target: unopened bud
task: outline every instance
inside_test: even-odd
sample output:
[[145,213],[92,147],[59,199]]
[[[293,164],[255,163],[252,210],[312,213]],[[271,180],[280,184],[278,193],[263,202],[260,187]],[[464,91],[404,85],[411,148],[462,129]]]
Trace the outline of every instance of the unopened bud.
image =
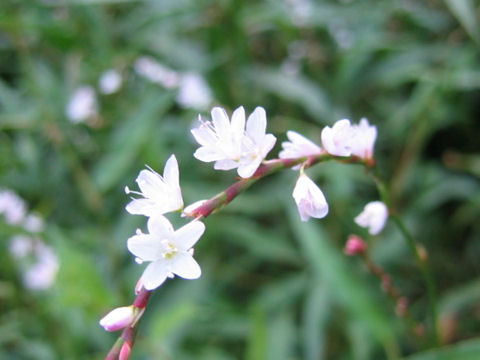
[[127,342],[125,342],[122,346],[121,350],[120,351],[119,358],[117,359],[122,360],[127,360],[130,358],[131,348],[130,344]]
[[128,306],[126,307],[120,307],[113,310],[100,320],[99,323],[106,331],[116,331],[124,328],[130,325],[133,321],[135,317],[134,310],[134,306]]
[[423,245],[419,244],[416,245],[416,246],[419,257],[422,262],[426,262],[428,259],[428,253],[426,249]]
[[366,251],[367,247],[367,246],[363,239],[360,237],[356,235],[350,235],[345,245],[344,252],[346,255],[351,256],[355,255],[362,254]]
[[181,215],[183,217],[195,217],[202,216],[202,214],[198,209],[208,201],[206,200],[200,200],[191,204],[184,208]]

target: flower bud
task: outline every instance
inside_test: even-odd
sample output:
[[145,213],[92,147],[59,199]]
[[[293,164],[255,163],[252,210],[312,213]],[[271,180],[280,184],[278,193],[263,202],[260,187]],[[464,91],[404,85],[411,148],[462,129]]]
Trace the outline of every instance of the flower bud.
[[125,342],[122,346],[120,352],[118,360],[127,360],[130,358],[131,348],[130,344],[127,342]]
[[111,331],[111,332],[119,330],[124,328],[130,325],[134,321],[135,315],[133,306],[128,306],[124,307],[120,307],[113,310],[100,320],[99,323],[106,331]]
[[345,245],[344,252],[346,255],[351,256],[361,254],[365,252],[367,248],[367,246],[363,239],[356,235],[350,235]]
[[298,179],[292,194],[297,206],[302,221],[307,222],[311,217],[318,218],[323,218],[328,214],[329,206],[323,193],[315,183],[303,173],[301,173]]

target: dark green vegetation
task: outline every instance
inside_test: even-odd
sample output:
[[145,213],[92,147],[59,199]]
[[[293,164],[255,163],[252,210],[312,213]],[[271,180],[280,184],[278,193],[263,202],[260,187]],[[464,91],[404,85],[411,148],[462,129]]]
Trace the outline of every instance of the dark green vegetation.
[[[241,104],[250,112],[259,104],[267,110],[269,132],[278,136],[275,157],[288,129],[296,130],[319,143],[321,128],[345,117],[356,122],[365,115],[379,130],[375,155],[391,190],[392,203],[416,239],[426,248],[438,295],[439,331],[444,350],[427,350],[431,345],[412,333],[407,324],[395,316],[394,305],[359,258],[347,258],[341,251],[349,233],[368,235],[352,221],[368,201],[379,199],[374,186],[361,167],[331,163],[321,164],[307,171],[326,194],[331,209],[328,218],[301,223],[291,195],[297,174],[290,170],[260,181],[221,212],[205,220],[207,231],[196,247],[195,256],[204,271],[200,281],[170,280],[155,292],[141,325],[132,359],[275,359],[376,359],[412,355],[411,359],[480,359],[480,138],[480,46],[479,7],[477,1],[307,1],[306,16],[292,5],[301,1],[181,0],[138,1],[92,0],[0,1],[0,187],[13,189],[48,222],[41,238],[57,252],[61,266],[53,288],[35,293],[23,287],[20,268],[9,252],[9,236],[23,230],[0,223],[0,359],[102,359],[116,338],[99,327],[98,319],[114,307],[130,304],[134,297],[133,288],[144,267],[136,265],[126,248],[126,240],[145,219],[125,214],[125,184],[135,189],[134,178],[145,163],[160,172],[168,156],[174,152],[179,160],[184,198],[187,204],[219,193],[235,180],[235,172],[219,172],[192,157],[196,147],[189,131],[199,111],[178,107],[174,91],[149,82],[135,73],[132,66],[139,56],[148,55],[174,70],[199,72],[207,79],[216,103],[231,111]],[[399,230],[390,222],[384,232],[369,241],[372,258],[390,273],[395,283],[409,299],[412,317],[430,327],[427,294],[421,274]],[[119,93],[98,96],[99,116],[91,123],[72,124],[65,116],[65,107],[76,86],[87,84],[95,87],[101,74],[112,67],[122,72],[125,80]]]

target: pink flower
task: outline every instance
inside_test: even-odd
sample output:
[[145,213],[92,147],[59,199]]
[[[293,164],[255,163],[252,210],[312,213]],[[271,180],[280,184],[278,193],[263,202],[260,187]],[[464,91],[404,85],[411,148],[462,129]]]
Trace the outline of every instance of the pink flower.
[[[282,142],[282,146],[283,150],[279,154],[279,158],[283,159],[304,157],[307,156],[316,155],[322,153],[322,149],[317,145],[310,140],[298,133],[294,131],[287,131],[287,137],[290,141]],[[301,168],[301,164],[291,168],[297,170]]]
[[107,331],[111,331],[111,332],[119,330],[124,328],[130,325],[134,320],[135,316],[134,307],[132,306],[128,306],[124,307],[120,307],[115,309],[111,311],[104,317],[98,323]]
[[301,173],[298,179],[292,195],[297,205],[300,215],[302,221],[308,221],[310,217],[319,218],[325,217],[328,213],[329,208],[324,195],[318,186],[309,178],[303,173]]

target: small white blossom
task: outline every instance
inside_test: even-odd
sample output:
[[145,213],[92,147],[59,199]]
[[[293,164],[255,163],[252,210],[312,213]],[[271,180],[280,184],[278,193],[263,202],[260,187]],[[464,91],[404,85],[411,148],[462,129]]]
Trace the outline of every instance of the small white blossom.
[[321,135],[322,143],[323,147],[329,154],[339,156],[350,156],[354,147],[356,134],[355,128],[352,125],[349,120],[343,119],[338,121],[334,124],[332,128],[328,127],[328,126],[323,129]]
[[368,228],[371,235],[375,235],[381,232],[385,225],[388,217],[388,208],[383,202],[379,201],[375,201],[369,203],[365,206],[363,211],[355,218],[355,222],[362,227]]
[[151,57],[147,56],[144,56],[137,59],[134,65],[134,68],[137,73],[145,78],[150,81],[154,83],[160,84],[166,88],[174,88],[178,86],[180,82],[180,78],[179,74],[175,71],[159,63]]
[[175,231],[168,219],[163,216],[155,216],[148,219],[147,225],[149,233],[145,234],[140,231],[135,235],[129,238],[127,242],[127,246],[130,252],[137,257],[137,262],[141,263],[145,261],[151,262],[145,270],[142,276],[142,283],[146,290],[152,290],[160,286],[167,278],[176,275],[186,279],[195,279],[199,278],[201,274],[201,270],[198,264],[193,258],[193,245],[197,242],[204,232],[205,228],[204,224],[195,220],[187,224]]
[[20,259],[25,257],[32,252],[34,247],[33,239],[26,235],[20,234],[12,237],[10,240],[9,250],[11,255],[16,259]]
[[323,193],[320,189],[308,176],[301,172],[294,189],[292,195],[297,205],[300,214],[301,220],[305,222],[309,220],[310,217],[319,218],[325,217],[328,213],[329,208],[325,197]]
[[23,227],[28,231],[32,233],[40,232],[44,230],[44,225],[45,227],[44,220],[38,215],[33,213],[29,213],[25,218],[23,222]]
[[[297,158],[307,156],[316,155],[322,153],[322,149],[317,145],[310,140],[306,138],[300,134],[294,131],[287,131],[287,137],[290,141],[282,142],[282,146],[283,150],[279,154],[279,158],[286,159],[293,158]],[[292,168],[297,171],[302,165],[298,165]]]
[[218,170],[228,170],[236,168],[239,175],[244,178],[252,176],[268,153],[274,146],[276,139],[272,134],[265,134],[266,130],[266,115],[265,110],[261,107],[257,107],[254,111],[248,118],[245,130],[245,112],[243,107],[237,108],[232,115],[231,123],[224,109],[216,107],[211,110],[212,122],[204,122],[197,128],[192,129],[191,131],[196,140],[201,146],[193,155],[199,160],[206,162],[215,162],[214,168]]
[[95,91],[91,86],[81,86],[75,90],[70,99],[66,109],[66,115],[69,120],[74,123],[82,122],[92,117],[96,116],[98,112],[98,108],[96,96]]
[[115,309],[111,311],[100,320],[99,324],[107,331],[113,332],[124,328],[130,325],[134,321],[135,317],[135,312],[133,306],[126,306],[120,307]]
[[55,281],[59,266],[59,261],[53,249],[39,241],[37,241],[34,246],[34,253],[36,262],[25,271],[23,275],[23,281],[25,286],[31,290],[45,290],[51,287]]
[[183,202],[181,190],[179,183],[179,170],[177,161],[175,156],[172,154],[165,164],[163,177],[151,169],[140,171],[136,180],[141,192],[131,191],[127,186],[124,191],[128,194],[135,194],[144,197],[139,199],[133,198],[131,202],[126,206],[126,210],[131,214],[149,216],[159,215],[174,211],[180,210],[183,206]]
[[111,69],[104,72],[101,76],[99,80],[99,89],[102,94],[112,94],[118,91],[122,84],[122,77],[120,73],[113,69]]
[[373,158],[374,147],[377,135],[377,130],[376,126],[371,126],[366,118],[362,118],[358,125],[352,125],[355,130],[355,139],[354,144],[352,148],[352,154],[364,159],[369,159]]
[[190,108],[202,110],[207,108],[212,103],[212,93],[206,81],[200,74],[194,73],[186,73],[181,76],[180,85],[176,100],[181,107],[186,108]]
[[19,225],[24,219],[26,215],[27,211],[27,207],[23,199],[19,197],[16,193],[10,190],[0,190],[0,214],[3,214],[6,223],[12,225]]

